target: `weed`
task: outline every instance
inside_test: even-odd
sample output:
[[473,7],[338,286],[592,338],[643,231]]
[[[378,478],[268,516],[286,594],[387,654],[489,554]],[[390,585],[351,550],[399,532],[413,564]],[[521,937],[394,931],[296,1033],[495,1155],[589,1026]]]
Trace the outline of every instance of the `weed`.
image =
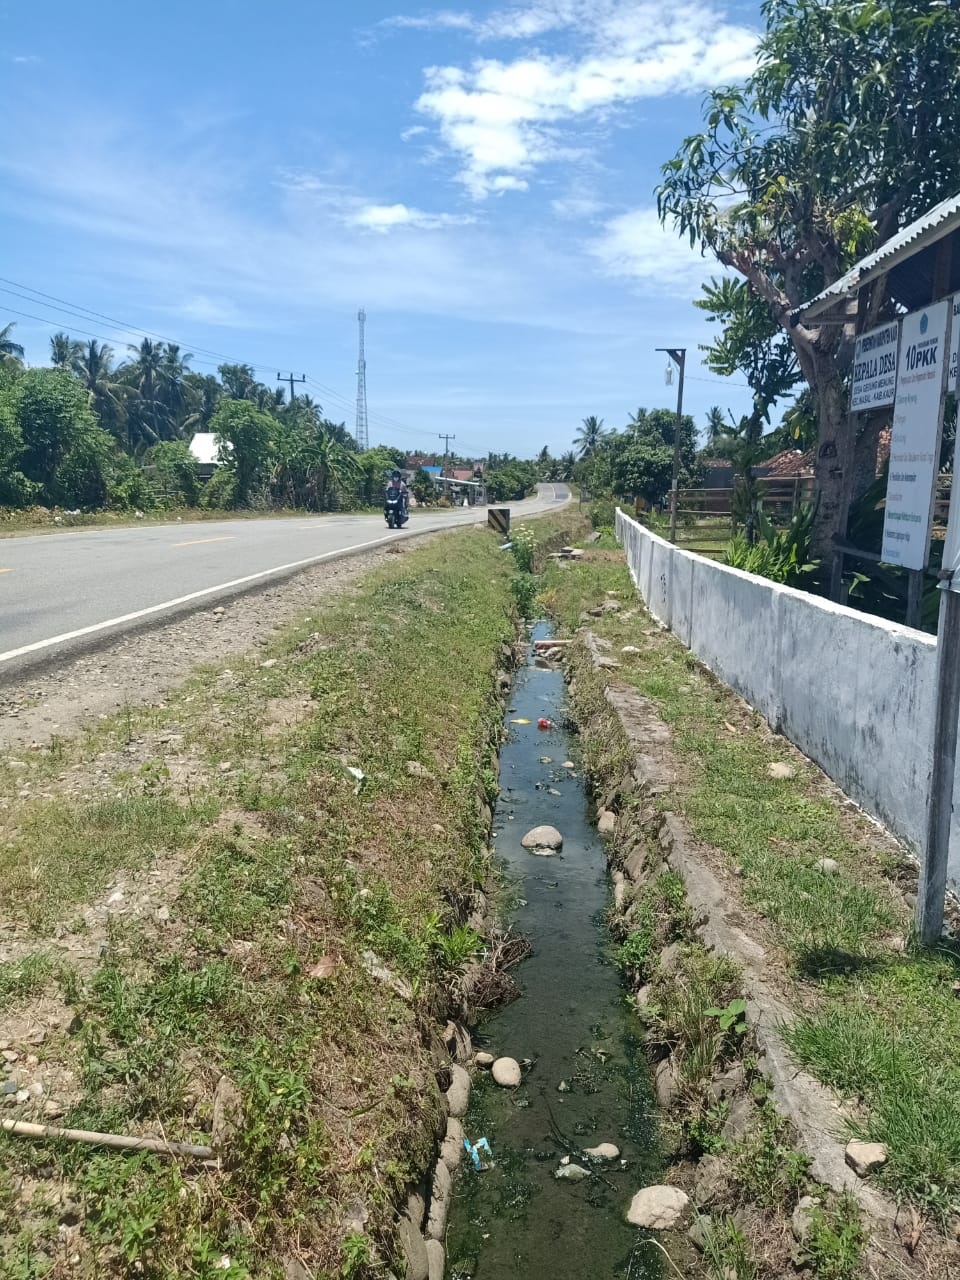
[[765,1103],[759,1109],[760,1123],[732,1149],[734,1158],[738,1184],[749,1199],[762,1206],[771,1208],[783,1205],[796,1198],[805,1184],[809,1165],[809,1158],[794,1148],[790,1142],[788,1126],[776,1111],[772,1103]]
[[521,574],[529,575],[533,573],[535,558],[538,542],[534,532],[528,525],[519,525],[511,534],[511,548],[516,565]]
[[747,1029],[746,1016],[746,1001],[740,998],[731,1001],[722,1009],[714,1007],[709,1008],[705,1011],[707,1017],[716,1017],[721,1031],[725,1032],[731,1032],[736,1036],[741,1036],[745,1034]]
[[860,1273],[860,1263],[866,1239],[856,1203],[847,1191],[829,1209],[815,1208],[810,1215],[810,1229],[802,1250],[803,1259],[812,1267],[818,1280],[856,1280]]
[[538,580],[534,575],[524,572],[518,572],[511,577],[510,585],[518,613],[522,618],[530,618],[534,616],[537,610],[537,596],[539,588]]
[[344,1280],[352,1280],[362,1273],[363,1269],[369,1266],[372,1260],[369,1238],[365,1234],[357,1232],[352,1232],[344,1239],[342,1247],[343,1261],[340,1273]]
[[438,930],[429,937],[429,946],[438,959],[443,970],[453,973],[458,973],[483,949],[483,939],[476,931],[468,926],[455,926],[448,934]]
[[747,1240],[732,1218],[725,1215],[717,1219],[704,1237],[704,1257],[709,1266],[712,1280],[758,1280],[760,1274],[751,1256]]

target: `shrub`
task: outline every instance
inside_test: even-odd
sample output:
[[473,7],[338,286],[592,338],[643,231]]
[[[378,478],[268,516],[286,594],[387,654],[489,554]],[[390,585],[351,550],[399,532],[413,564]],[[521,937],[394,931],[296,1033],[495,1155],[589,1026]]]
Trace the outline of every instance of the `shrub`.
[[819,566],[819,561],[810,557],[812,529],[816,513],[815,504],[804,504],[797,511],[786,530],[776,530],[762,512],[758,513],[758,541],[752,545],[741,531],[737,534],[725,549],[725,564],[787,585],[800,586]]

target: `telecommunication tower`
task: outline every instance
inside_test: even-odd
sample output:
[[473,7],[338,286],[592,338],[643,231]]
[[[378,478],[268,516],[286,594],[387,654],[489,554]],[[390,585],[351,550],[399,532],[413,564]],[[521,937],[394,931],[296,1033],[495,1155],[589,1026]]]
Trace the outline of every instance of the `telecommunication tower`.
[[367,415],[366,370],[364,338],[366,315],[365,310],[361,308],[358,313],[359,333],[359,353],[357,377],[356,425],[355,436],[358,448],[362,451],[369,449],[369,439]]

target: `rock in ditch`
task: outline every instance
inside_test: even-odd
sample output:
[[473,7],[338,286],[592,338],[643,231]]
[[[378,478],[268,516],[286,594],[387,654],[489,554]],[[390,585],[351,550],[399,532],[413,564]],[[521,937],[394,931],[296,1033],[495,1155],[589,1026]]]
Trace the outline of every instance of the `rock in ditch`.
[[445,1260],[445,1253],[443,1245],[437,1240],[429,1240],[426,1245],[428,1264],[428,1280],[444,1280]]
[[885,1164],[888,1158],[888,1149],[886,1144],[855,1141],[848,1142],[845,1152],[846,1162],[860,1178],[865,1178],[871,1173]]
[[695,1218],[687,1234],[689,1238],[698,1251],[705,1252],[710,1243],[712,1237],[714,1226],[712,1218],[708,1215],[701,1214]]
[[406,772],[408,776],[428,781],[433,781],[436,776],[421,763],[413,760],[408,760],[405,765]]
[[563,838],[561,834],[554,826],[542,825],[529,830],[523,837],[521,841],[522,847],[535,854],[548,856],[557,852],[562,848]]
[[604,1142],[594,1147],[585,1149],[584,1154],[589,1157],[595,1159],[611,1160],[616,1159],[620,1156],[620,1150],[615,1144]]
[[826,876],[833,877],[839,876],[840,872],[840,867],[837,861],[829,857],[825,857],[818,860],[814,865],[815,870],[821,874]]
[[500,1086],[506,1088],[514,1088],[520,1085],[522,1078],[522,1073],[520,1065],[515,1059],[508,1057],[501,1057],[494,1062],[491,1070],[494,1081]]
[[418,1225],[412,1221],[408,1214],[404,1213],[399,1217],[397,1230],[403,1255],[406,1261],[406,1280],[429,1280],[429,1267],[427,1246]]
[[558,1168],[555,1173],[555,1178],[560,1180],[579,1181],[590,1177],[590,1171],[575,1163],[569,1163]]
[[451,1083],[446,1093],[449,1114],[455,1118],[462,1118],[466,1113],[468,1106],[471,1083],[469,1074],[464,1067],[456,1064],[450,1067]]
[[654,1230],[666,1230],[676,1227],[683,1217],[689,1204],[689,1197],[682,1189],[666,1185],[654,1185],[643,1189],[635,1194],[627,1212],[627,1221],[634,1226]]
[[478,1051],[475,1056],[475,1061],[478,1067],[483,1069],[487,1069],[491,1068],[495,1060],[495,1056],[489,1052],[483,1051]]
[[801,1244],[805,1243],[813,1227],[815,1210],[819,1208],[822,1202],[819,1198],[808,1195],[801,1198],[792,1215],[791,1222],[792,1232],[796,1240]]
[[612,836],[616,829],[617,819],[615,814],[608,810],[604,810],[599,814],[597,825],[598,833],[602,836]]

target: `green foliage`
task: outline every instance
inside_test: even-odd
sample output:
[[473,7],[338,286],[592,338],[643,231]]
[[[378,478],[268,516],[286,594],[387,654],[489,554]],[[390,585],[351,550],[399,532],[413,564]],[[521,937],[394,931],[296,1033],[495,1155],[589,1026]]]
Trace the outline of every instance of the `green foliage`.
[[247,506],[256,491],[266,484],[272,452],[273,418],[247,400],[225,399],[219,406],[210,423],[210,428],[219,439],[221,451],[221,467],[234,475],[234,500],[237,506]]
[[747,1239],[732,1217],[723,1214],[715,1222],[704,1238],[704,1257],[710,1267],[711,1280],[758,1280],[760,1273],[751,1255]]
[[752,546],[743,532],[738,533],[728,545],[725,554],[725,564],[792,586],[801,586],[819,566],[819,561],[812,555],[812,536],[817,507],[812,504],[802,504],[785,530],[776,530],[760,510],[757,515],[759,538]]
[[507,458],[496,463],[492,457],[490,465],[485,475],[485,484],[489,501],[496,503],[520,500],[534,490],[538,479],[536,463]]
[[197,506],[201,489],[197,463],[185,441],[163,441],[153,446],[145,455],[144,464],[152,470],[156,477],[164,506],[169,508]]
[[810,1217],[810,1229],[801,1252],[804,1261],[813,1268],[817,1280],[857,1280],[866,1237],[860,1218],[857,1203],[847,1191],[831,1209],[813,1208]]
[[589,512],[589,517],[592,527],[596,530],[615,527],[616,506],[613,500],[609,498],[596,498],[590,503]]
[[517,611],[522,618],[533,618],[537,611],[537,601],[539,586],[537,578],[532,574],[524,572],[517,572],[510,578],[510,586],[516,605]]
[[725,1033],[730,1032],[737,1036],[741,1036],[745,1034],[747,1028],[746,1017],[746,1001],[740,997],[731,1001],[724,1008],[712,1007],[705,1010],[706,1017],[716,1017],[721,1031]]
[[511,550],[518,569],[522,573],[529,574],[533,572],[535,555],[538,543],[534,532],[528,525],[519,525],[511,532]]

